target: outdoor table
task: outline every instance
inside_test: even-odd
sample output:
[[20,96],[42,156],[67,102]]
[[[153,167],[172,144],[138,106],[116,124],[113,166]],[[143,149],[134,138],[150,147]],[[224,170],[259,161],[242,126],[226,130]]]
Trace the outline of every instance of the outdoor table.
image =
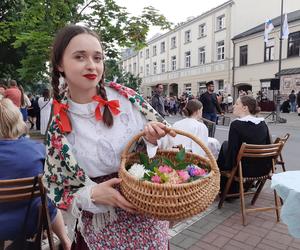
[[300,238],[300,171],[287,171],[282,173],[274,174],[272,178],[271,188],[275,189],[280,197],[281,197],[283,201],[283,205],[281,209],[281,218],[284,223],[287,224],[289,232],[293,237]]

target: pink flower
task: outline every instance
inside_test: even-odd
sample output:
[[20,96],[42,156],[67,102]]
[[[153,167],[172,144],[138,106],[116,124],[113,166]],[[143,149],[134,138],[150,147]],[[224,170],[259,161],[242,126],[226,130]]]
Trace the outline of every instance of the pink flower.
[[61,138],[60,136],[56,137],[54,134],[51,138],[51,142],[52,146],[56,149],[61,150],[62,146],[62,143]]
[[166,165],[161,165],[163,166],[159,166],[159,170],[158,168],[159,172],[164,173],[169,173],[173,172],[173,169],[170,167]]
[[56,182],[57,178],[57,175],[51,175],[50,178],[52,182]]
[[154,183],[161,183],[161,179],[160,176],[156,175],[155,175],[151,177],[151,181]]
[[82,177],[83,175],[83,171],[81,170],[80,169],[77,173],[77,177]]
[[177,172],[178,176],[182,179],[183,182],[187,182],[187,181],[190,177],[189,173],[186,171],[182,170],[178,170]]
[[194,175],[197,176],[203,176],[207,174],[205,170],[201,168],[195,168],[194,171]]

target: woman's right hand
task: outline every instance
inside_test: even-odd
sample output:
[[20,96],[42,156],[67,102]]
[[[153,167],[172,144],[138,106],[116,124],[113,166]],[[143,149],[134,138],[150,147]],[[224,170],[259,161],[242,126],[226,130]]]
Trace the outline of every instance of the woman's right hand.
[[128,212],[134,213],[136,212],[135,207],[124,198],[113,186],[118,184],[123,180],[119,178],[113,178],[109,180],[98,184],[92,188],[91,193],[91,200],[96,204],[107,205],[115,207],[119,207],[123,209]]

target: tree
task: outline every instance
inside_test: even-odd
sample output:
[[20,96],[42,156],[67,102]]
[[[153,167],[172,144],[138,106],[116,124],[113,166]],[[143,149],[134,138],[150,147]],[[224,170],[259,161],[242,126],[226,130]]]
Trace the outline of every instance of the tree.
[[113,59],[110,59],[105,61],[105,79],[108,81],[116,81],[117,83],[124,84],[124,85],[133,89],[136,91],[140,92],[140,86],[142,82],[142,79],[138,76],[133,75],[132,73],[123,71],[119,66],[117,61]]
[[[0,69],[0,76],[9,72],[9,74],[17,74],[22,81],[27,83],[36,82],[40,80],[45,81],[48,77],[49,65],[46,63],[49,61],[51,44],[57,30],[69,23],[83,23],[90,27],[100,34],[108,58],[117,58],[119,55],[119,47],[134,47],[138,49],[145,45],[146,37],[150,25],[160,26],[162,29],[170,28],[170,24],[157,10],[152,7],[145,7],[140,16],[131,16],[125,9],[116,4],[114,0],[25,0],[1,0],[0,18],[5,15],[5,20],[0,22],[0,45],[6,48],[10,47],[15,51],[21,51],[21,60],[19,57],[17,62],[12,62],[11,72],[7,69]],[[4,64],[4,60],[0,59],[0,64]]]

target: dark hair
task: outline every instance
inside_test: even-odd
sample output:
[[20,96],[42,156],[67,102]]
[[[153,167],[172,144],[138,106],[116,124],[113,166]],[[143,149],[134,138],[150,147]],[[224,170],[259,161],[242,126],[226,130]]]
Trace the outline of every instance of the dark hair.
[[247,106],[250,113],[250,114],[254,115],[260,112],[261,109],[260,108],[258,105],[258,104],[255,98],[251,96],[247,95],[244,95],[239,97],[243,106]]
[[192,99],[188,101],[185,107],[184,107],[182,111],[183,111],[184,115],[188,117],[192,116],[192,115],[203,107],[202,103],[198,100],[196,99]]
[[17,86],[17,84],[16,80],[11,79],[9,82],[9,86]]
[[209,81],[206,83],[206,87],[208,87],[210,85],[214,85],[214,82],[213,81]]
[[[100,37],[94,32],[88,28],[82,26],[74,25],[68,25],[59,31],[55,39],[52,49],[51,61],[52,63],[52,83],[54,98],[59,101],[60,101],[62,97],[59,90],[59,80],[60,74],[65,77],[64,72],[59,72],[58,67],[61,63],[64,52],[69,43],[70,43],[71,39],[78,35],[83,34],[88,34],[97,38],[101,45]],[[113,124],[113,117],[108,107],[109,106],[104,106],[103,119],[104,124],[110,128]],[[99,88],[97,88],[97,92],[103,99],[107,100],[106,91],[104,87],[104,76],[105,68],[104,66],[103,74],[101,79],[99,83]]]
[[158,84],[156,84],[155,88],[157,88],[161,85],[162,86],[164,85],[160,83]]
[[44,101],[47,101],[50,97],[50,93],[49,89],[45,88],[42,93],[43,98],[44,96]]
[[24,106],[25,105],[24,90],[22,86],[20,84],[18,87],[21,92],[21,106]]

